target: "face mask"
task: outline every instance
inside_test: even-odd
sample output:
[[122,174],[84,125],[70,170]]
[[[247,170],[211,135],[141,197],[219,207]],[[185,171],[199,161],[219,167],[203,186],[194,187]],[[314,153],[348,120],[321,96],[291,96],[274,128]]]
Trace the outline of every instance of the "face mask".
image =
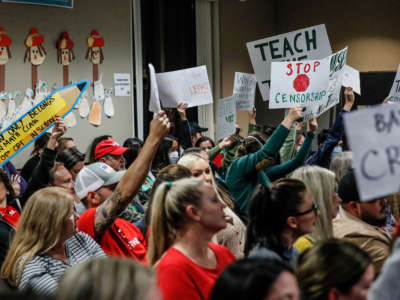
[[177,162],[179,158],[179,154],[178,151],[172,151],[174,152],[169,152],[168,156],[169,156],[170,163],[172,164],[176,164],[176,162]]

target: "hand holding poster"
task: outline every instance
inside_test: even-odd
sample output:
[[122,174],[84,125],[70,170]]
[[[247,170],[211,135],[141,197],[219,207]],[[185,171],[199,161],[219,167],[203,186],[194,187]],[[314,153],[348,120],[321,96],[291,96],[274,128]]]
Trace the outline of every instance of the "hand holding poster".
[[325,59],[321,60],[296,62],[272,62],[271,71],[272,77],[270,94],[269,109],[280,108],[294,107],[298,105],[307,106],[313,106],[321,104],[326,98],[327,90],[329,83],[329,61]]
[[211,104],[213,101],[211,90],[208,77],[206,66],[202,66],[175,71],[156,74],[157,85],[158,85],[159,96],[164,107],[169,108],[176,108],[179,103],[183,101],[187,102],[189,107]]
[[333,53],[332,52],[326,30],[325,25],[321,24],[316,26],[310,27],[295,31],[267,38],[247,43],[248,50],[254,71],[257,77],[258,85],[263,99],[267,101],[270,94],[271,70],[271,61],[296,61],[321,59]]
[[221,99],[218,101],[217,116],[217,131],[216,136],[218,140],[222,139],[235,133],[236,127],[236,110],[235,95],[227,98]]
[[348,65],[345,65],[343,69],[342,86],[347,87],[351,87],[354,91],[356,93],[361,96],[360,79],[360,75],[359,71],[355,69]]
[[154,113],[158,113],[161,109],[161,105],[160,104],[158,88],[156,78],[154,66],[152,64],[148,64],[149,68],[150,80],[150,92],[149,111],[150,111]]
[[400,66],[399,64],[397,71],[392,87],[389,96],[389,102],[400,102]]
[[395,193],[400,190],[400,183],[398,179],[400,172],[400,105],[395,104],[391,105],[381,105],[345,114],[344,117],[346,132],[350,147],[354,153],[353,166],[355,170],[356,179],[361,200],[369,200]]
[[235,72],[235,78],[234,85],[233,94],[236,98],[236,110],[241,110],[250,111],[253,109],[255,97],[255,91],[257,80],[256,82],[256,77],[254,74],[250,74],[238,72]]
[[57,118],[65,116],[72,111],[89,84],[89,80],[84,80],[58,89],[30,110],[11,125],[0,133],[0,166],[1,166],[41,135],[53,125]]

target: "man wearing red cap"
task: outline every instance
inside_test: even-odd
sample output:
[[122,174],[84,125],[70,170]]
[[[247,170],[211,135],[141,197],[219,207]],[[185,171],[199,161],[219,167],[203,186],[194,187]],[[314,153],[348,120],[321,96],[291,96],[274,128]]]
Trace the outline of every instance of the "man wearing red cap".
[[125,170],[125,159],[123,155],[128,149],[128,148],[120,146],[118,143],[111,139],[109,139],[101,142],[96,146],[95,151],[95,157],[97,161],[103,162],[111,167],[116,171]]

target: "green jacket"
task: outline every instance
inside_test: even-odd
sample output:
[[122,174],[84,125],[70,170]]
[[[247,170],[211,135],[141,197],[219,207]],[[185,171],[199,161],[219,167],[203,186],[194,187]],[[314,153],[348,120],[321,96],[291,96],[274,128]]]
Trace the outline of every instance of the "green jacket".
[[226,183],[235,201],[237,209],[242,213],[247,215],[248,211],[248,203],[252,193],[257,184],[269,185],[271,181],[284,176],[303,164],[307,156],[311,146],[314,133],[308,131],[306,139],[298,153],[293,159],[280,165],[276,165],[262,171],[257,171],[256,168],[257,163],[267,158],[274,159],[289,133],[288,129],[280,124],[271,136],[261,149],[254,153],[249,154],[234,160],[228,170],[226,177]]

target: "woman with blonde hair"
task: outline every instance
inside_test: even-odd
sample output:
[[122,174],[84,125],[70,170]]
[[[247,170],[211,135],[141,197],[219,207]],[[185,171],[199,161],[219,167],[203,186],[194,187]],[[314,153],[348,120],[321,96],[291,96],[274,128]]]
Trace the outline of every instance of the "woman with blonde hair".
[[346,174],[348,170],[352,168],[353,158],[353,153],[350,151],[345,151],[338,153],[332,160],[330,164],[330,170],[334,172],[336,176],[338,182],[340,181],[342,177]]
[[96,258],[74,266],[67,271],[61,280],[57,292],[57,300],[107,300],[111,299],[116,300],[161,300],[156,284],[155,276],[152,270],[130,259],[112,258]]
[[337,193],[338,186],[335,175],[332,171],[318,166],[303,166],[294,171],[291,177],[302,181],[318,206],[319,210],[319,214],[316,220],[315,230],[311,233],[299,238],[294,245],[301,253],[317,241],[332,238],[333,234],[332,220],[336,216],[341,200]]
[[77,233],[76,223],[78,216],[74,209],[74,200],[72,195],[63,188],[53,187],[48,187],[35,192],[29,199],[25,206],[20,218],[18,228],[10,246],[7,256],[1,270],[2,277],[8,280],[9,284],[21,290],[32,290],[36,293],[51,295],[55,292],[59,279],[70,266],[80,263],[94,256],[105,256],[99,245],[89,236],[84,233]]
[[204,159],[200,154],[193,153],[185,155],[178,161],[178,165],[184,166],[189,169],[193,177],[201,178],[206,182],[213,186],[218,198],[228,206],[224,210],[225,214],[232,220],[231,224],[227,224],[227,227],[217,233],[215,238],[217,243],[226,247],[235,255],[236,259],[242,258],[244,255],[244,249],[246,234],[246,227],[239,217],[233,211],[234,206],[229,194],[217,185],[216,183],[210,166],[208,160]]
[[226,223],[224,209],[226,205],[218,199],[213,187],[202,179],[192,178],[186,178],[171,182],[166,182],[157,187],[153,200],[152,207],[150,236],[147,256],[149,264],[157,267],[158,284],[164,300],[181,299],[208,299],[210,293],[217,278],[226,266],[236,259],[227,248],[210,242],[215,234],[226,227]]

